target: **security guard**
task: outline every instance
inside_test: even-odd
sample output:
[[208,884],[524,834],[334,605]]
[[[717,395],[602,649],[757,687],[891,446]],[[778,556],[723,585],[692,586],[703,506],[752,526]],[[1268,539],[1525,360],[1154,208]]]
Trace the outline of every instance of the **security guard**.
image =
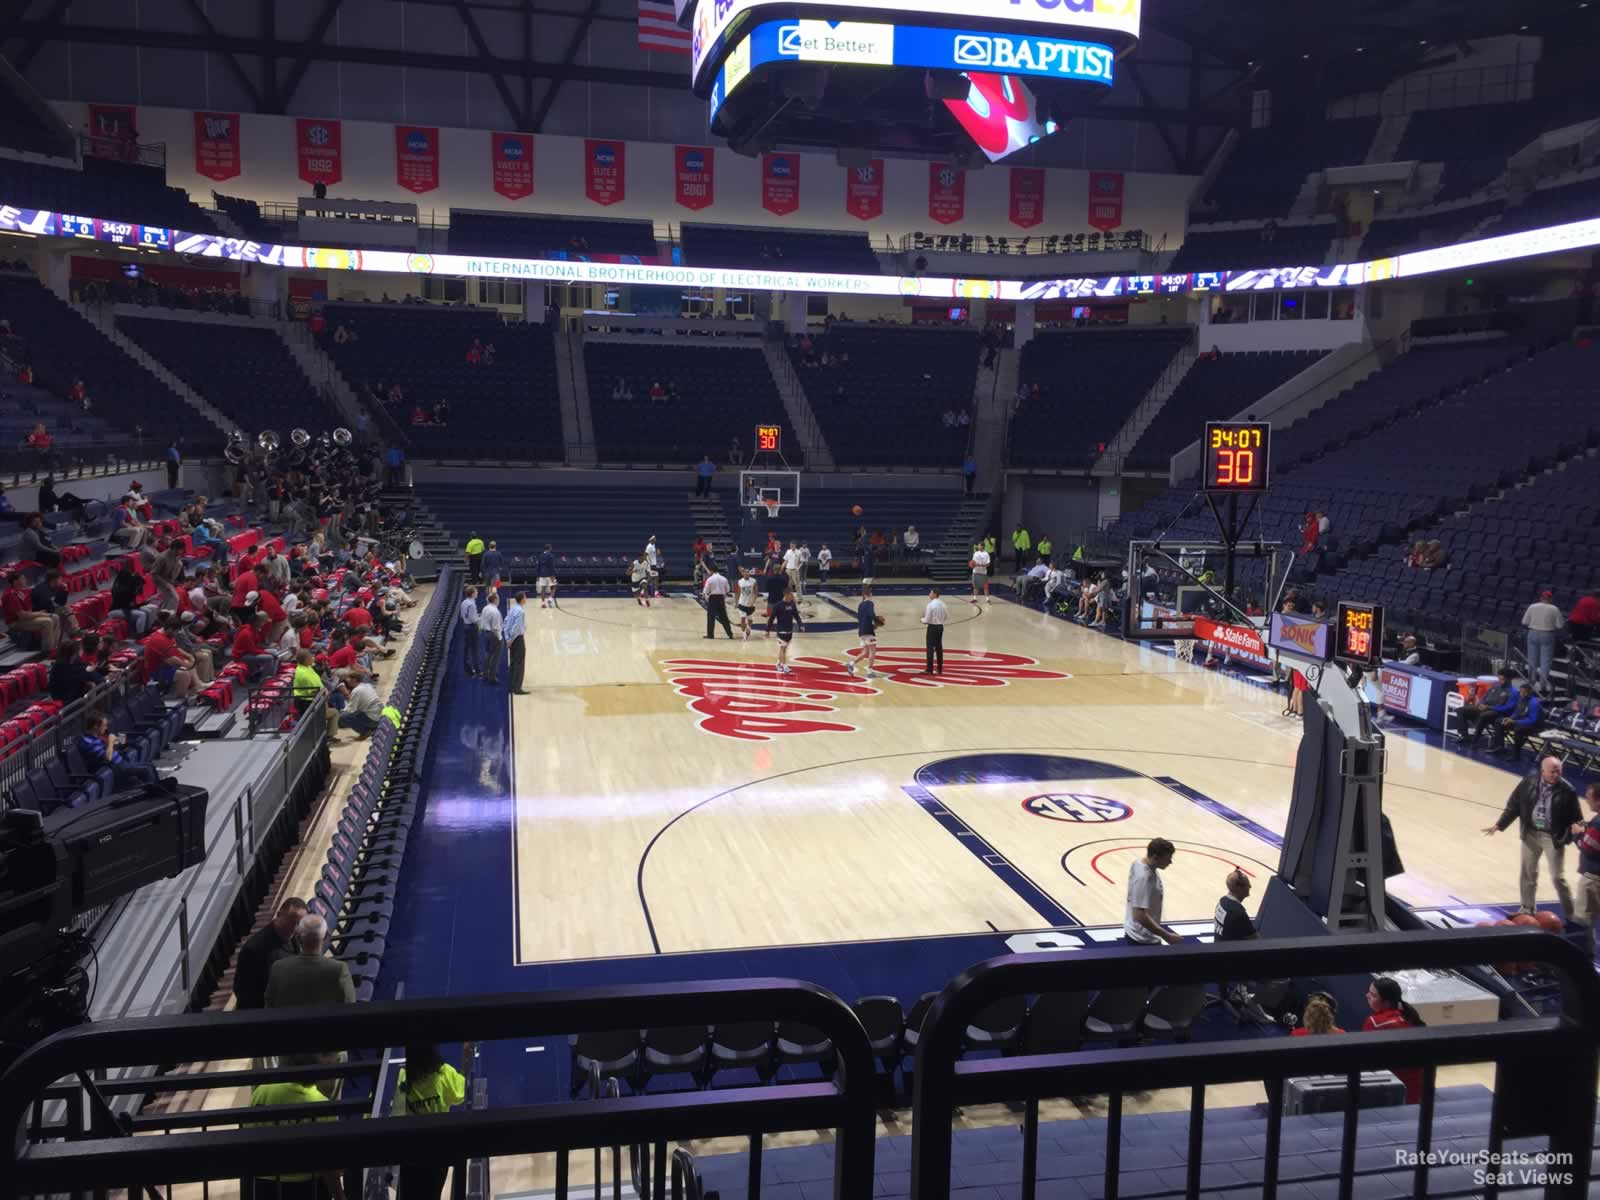
[[1015,553],[1017,569],[1022,569],[1032,546],[1031,538],[1028,529],[1020,522],[1016,525],[1011,538]]
[[292,688],[296,718],[303,714],[323,691],[323,682],[314,665],[315,657],[311,650],[302,650],[297,657],[297,664],[293,675]]
[[484,541],[474,532],[469,535],[464,550],[467,564],[469,580],[475,583],[481,582],[481,566],[486,547]]

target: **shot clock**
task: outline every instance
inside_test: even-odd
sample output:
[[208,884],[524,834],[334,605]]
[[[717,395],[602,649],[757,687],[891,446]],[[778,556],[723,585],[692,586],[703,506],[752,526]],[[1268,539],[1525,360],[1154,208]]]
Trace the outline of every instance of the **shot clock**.
[[779,453],[781,449],[781,426],[776,424],[761,424],[756,427],[755,438],[755,448],[757,452],[766,453]]
[[1384,611],[1381,605],[1341,601],[1337,604],[1334,631],[1334,658],[1341,663],[1366,669],[1376,668],[1381,662],[1384,627]]
[[1204,431],[1202,490],[1215,493],[1260,493],[1267,491],[1271,425],[1265,422],[1207,422]]

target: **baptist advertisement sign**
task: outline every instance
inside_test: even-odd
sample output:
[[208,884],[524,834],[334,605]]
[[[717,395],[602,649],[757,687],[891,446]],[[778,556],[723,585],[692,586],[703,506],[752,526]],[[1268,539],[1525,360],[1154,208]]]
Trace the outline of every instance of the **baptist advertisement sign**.
[[[717,59],[730,34],[749,17],[781,3],[785,11],[849,10],[941,23],[961,23],[976,37],[994,36],[998,29],[1058,32],[1062,34],[1113,34],[1136,40],[1139,35],[1141,0],[965,0],[958,6],[937,6],[918,0],[698,0],[692,11],[692,77],[698,94],[707,95],[716,79],[709,66]],[[968,65],[990,69],[1077,77],[1038,57],[1049,46],[1027,44],[1035,39],[1013,38],[1003,46],[968,46],[968,53],[990,55],[990,63],[971,61]],[[996,52],[1016,57],[1016,65],[1005,65],[992,59]],[[1087,73],[1081,77],[1110,79],[1108,62],[1101,75]],[[1039,70],[1030,72],[1024,63],[1033,60]],[[1039,40],[1047,44],[1056,41],[1047,36]]]

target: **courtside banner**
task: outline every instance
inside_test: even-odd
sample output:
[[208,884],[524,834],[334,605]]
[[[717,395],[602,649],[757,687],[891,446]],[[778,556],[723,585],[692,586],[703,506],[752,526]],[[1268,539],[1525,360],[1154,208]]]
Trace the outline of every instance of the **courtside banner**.
[[309,183],[336,184],[342,180],[342,130],[339,120],[296,118],[296,150],[299,179]]
[[439,136],[437,127],[395,126],[396,182],[402,188],[419,194],[437,189],[440,179]]
[[954,224],[964,219],[965,188],[965,171],[949,164],[929,163],[929,176],[928,214],[930,219],[940,224]]
[[1037,226],[1043,221],[1045,193],[1045,173],[1043,169],[1015,167],[1010,169],[1009,221],[1015,226],[1026,229]]
[[490,138],[492,183],[495,193],[513,200],[525,198],[534,193],[534,151],[532,135],[519,133],[491,133]]
[[[1007,301],[1202,293],[1284,287],[1347,287],[1367,279],[1371,263],[1270,269],[1224,270],[1137,276],[1079,277],[1038,280],[842,274],[552,259],[530,259],[283,245],[0,203],[0,231],[43,237],[71,237],[125,245],[132,235],[141,246],[205,258],[326,271],[342,270],[512,278],[557,282],[717,287],[750,291],[800,291],[949,300],[994,299]],[[1505,261],[1600,246],[1600,217],[1449,248],[1472,256],[1471,262]],[[1436,264],[1431,250],[1379,261],[1398,265],[1400,278],[1454,268]]]
[[1233,658],[1261,667],[1269,667],[1271,663],[1266,647],[1257,631],[1246,627],[1223,624],[1202,616],[1195,616],[1193,624],[1194,634],[1199,639],[1230,653]]
[[200,176],[219,182],[234,178],[240,174],[240,125],[238,113],[194,112],[194,128],[195,171]]
[[883,211],[884,187],[884,160],[872,159],[867,164],[847,169],[845,174],[846,192],[845,200],[847,212],[858,219],[869,220],[879,217]]
[[586,138],[584,145],[585,167],[585,195],[591,202],[605,206],[621,202],[626,198],[625,157],[625,142]]
[[677,204],[691,210],[705,209],[714,203],[714,153],[711,147],[678,145],[674,152],[675,197]]
[[801,162],[799,155],[777,153],[763,154],[761,161],[762,206],[765,210],[779,216],[788,215],[798,209]]

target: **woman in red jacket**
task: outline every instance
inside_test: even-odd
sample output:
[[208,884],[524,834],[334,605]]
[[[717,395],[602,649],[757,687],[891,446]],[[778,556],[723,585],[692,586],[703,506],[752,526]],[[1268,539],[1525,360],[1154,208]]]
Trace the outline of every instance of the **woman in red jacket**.
[[[1375,977],[1367,992],[1367,1001],[1372,1012],[1363,1024],[1362,1031],[1424,1027],[1425,1023],[1413,1006],[1404,1000],[1401,985],[1390,977]],[[1406,1086],[1406,1103],[1413,1104],[1420,1101],[1423,1071],[1419,1068],[1396,1069],[1394,1073]]]

